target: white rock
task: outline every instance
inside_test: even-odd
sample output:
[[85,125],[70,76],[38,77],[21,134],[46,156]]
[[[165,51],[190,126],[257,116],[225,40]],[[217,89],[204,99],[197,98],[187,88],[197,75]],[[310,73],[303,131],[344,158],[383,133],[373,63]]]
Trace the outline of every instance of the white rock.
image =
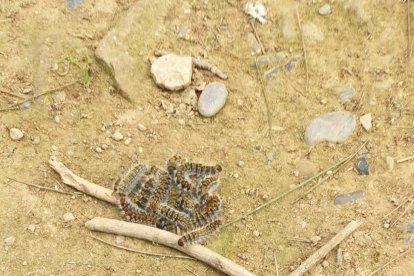
[[24,135],[23,133],[20,129],[16,128],[10,128],[9,133],[11,139],[15,141],[17,141],[22,139]]
[[63,216],[63,220],[66,222],[70,222],[74,220],[75,218],[73,214],[69,212],[67,214],[66,212]]
[[256,230],[253,231],[253,236],[255,237],[259,237],[260,236],[260,232]]
[[35,224],[32,224],[28,225],[27,229],[32,232],[34,232],[36,228],[36,225]]
[[387,167],[389,171],[392,171],[394,169],[395,161],[393,157],[389,156],[387,156],[386,159]]
[[125,237],[120,235],[117,235],[115,239],[115,243],[119,245],[120,244],[121,244],[125,241]]
[[225,104],[228,94],[227,90],[224,84],[218,82],[214,82],[207,85],[201,94],[199,98],[198,105],[198,109],[201,115],[205,117],[211,117],[218,113]]
[[123,139],[123,135],[118,131],[117,131],[112,135],[112,139],[116,141],[121,141]]
[[372,125],[372,118],[371,113],[368,113],[360,117],[360,121],[365,130],[369,131],[370,129],[371,131]]
[[187,87],[191,84],[192,70],[192,61],[191,57],[187,56],[180,56],[173,54],[168,54],[158,58],[151,66],[151,74],[155,82],[159,87],[164,88],[168,90],[174,91],[181,90]]
[[146,127],[142,124],[140,122],[137,126],[140,131],[146,131]]
[[129,145],[131,143],[132,139],[129,137],[125,139],[124,143],[125,145]]
[[331,8],[329,4],[326,4],[322,6],[319,10],[319,14],[325,16],[323,15],[327,15],[331,13]]
[[104,150],[100,147],[96,147],[95,150],[97,153],[102,153],[103,151]]

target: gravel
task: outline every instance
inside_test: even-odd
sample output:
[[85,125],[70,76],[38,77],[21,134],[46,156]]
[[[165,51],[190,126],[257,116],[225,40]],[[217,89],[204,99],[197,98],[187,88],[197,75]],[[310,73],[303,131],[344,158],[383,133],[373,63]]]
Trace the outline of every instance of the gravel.
[[117,131],[110,137],[114,140],[117,141],[121,141],[123,139],[123,135],[118,131]]
[[20,129],[16,128],[10,128],[9,133],[10,137],[13,141],[17,141],[21,140],[24,136],[23,132]]

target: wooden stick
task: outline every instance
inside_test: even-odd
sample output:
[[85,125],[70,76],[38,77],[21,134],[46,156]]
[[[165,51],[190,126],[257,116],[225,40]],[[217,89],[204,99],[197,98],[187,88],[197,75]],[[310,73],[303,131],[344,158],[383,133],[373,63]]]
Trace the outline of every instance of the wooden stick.
[[126,236],[146,240],[176,249],[205,263],[228,275],[253,275],[252,273],[228,259],[198,244],[182,247],[178,245],[178,240],[180,236],[163,230],[140,224],[99,217],[96,217],[91,220],[86,222],[85,225],[90,230]]
[[91,182],[80,177],[76,175],[71,171],[62,163],[58,161],[52,156],[49,161],[49,164],[53,170],[55,170],[59,174],[61,178],[63,183],[74,188],[79,191],[102,200],[117,205],[118,201],[116,197],[112,195],[113,191]]
[[410,13],[410,4],[411,0],[407,0],[407,41],[408,39],[407,44],[408,61],[410,61],[411,57],[411,52],[412,54],[411,47],[411,30]]
[[276,276],[279,276],[279,272],[277,260],[276,256],[273,250],[273,255],[275,268],[276,272]]
[[412,160],[414,159],[414,155],[412,156],[408,156],[410,157],[403,158],[396,160],[396,163],[400,163]]
[[296,11],[298,23],[301,36],[302,44],[302,48],[304,56],[305,63],[306,77],[306,91],[309,92],[309,75],[307,59],[307,54],[305,45],[304,38],[301,25],[301,21],[299,13],[299,10],[298,7]]
[[358,228],[362,223],[355,221],[351,221],[346,227],[339,232],[326,244],[305,260],[295,271],[290,274],[290,276],[298,276],[302,275],[306,272],[323,258],[334,248],[344,240],[348,236]]
[[250,21],[250,24],[253,30],[255,38],[256,38],[257,42],[258,42],[261,49],[261,51],[263,55],[265,54],[265,50],[259,36],[255,27],[253,21]]
[[[178,240],[180,236],[174,234],[160,229],[139,224],[104,218],[94,218],[84,225],[91,230],[121,235],[143,239],[162,244],[169,247],[174,248],[207,264],[229,275],[253,275],[252,273],[228,259],[200,245],[193,245],[185,247],[178,246]],[[118,201],[114,195],[112,190],[103,187],[82,178],[76,175],[72,172],[62,163],[57,160],[52,156],[49,161],[50,167],[59,174],[64,183],[84,193],[110,203],[117,205]]]
[[158,257],[186,259],[194,260],[194,258],[186,256],[174,255],[163,254],[146,252],[130,248],[122,246],[106,241],[95,236],[91,235],[92,238],[108,245],[121,249],[132,252],[145,255]]
[[[220,70],[220,69],[204,60],[195,58],[196,57],[191,57],[194,65],[197,68],[209,71],[220,78],[224,80],[225,80],[229,77],[224,73]],[[161,56],[173,53],[174,52],[171,52],[163,50],[156,50],[154,53],[155,56]]]
[[371,276],[375,274],[383,269],[391,263],[407,254],[408,253],[414,250],[414,248],[411,248],[409,249],[395,257],[377,269],[369,274],[368,276]]

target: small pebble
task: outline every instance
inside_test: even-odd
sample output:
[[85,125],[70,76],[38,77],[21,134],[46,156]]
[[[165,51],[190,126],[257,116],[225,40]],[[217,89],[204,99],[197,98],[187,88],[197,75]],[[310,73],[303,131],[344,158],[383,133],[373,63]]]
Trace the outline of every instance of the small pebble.
[[388,170],[388,171],[392,171],[394,169],[395,161],[393,157],[389,156],[386,157],[386,162]]
[[7,246],[12,246],[15,242],[16,238],[13,236],[9,236],[11,237],[6,238],[4,241]]
[[115,239],[115,243],[119,245],[120,244],[121,244],[125,241],[125,237],[120,235],[117,235]]
[[238,173],[234,173],[233,176],[235,179],[239,178],[239,174]]
[[104,150],[106,150],[110,147],[106,144],[102,144],[101,148]]
[[104,150],[100,147],[96,147],[95,150],[97,153],[102,153],[103,151]]
[[23,261],[22,264],[23,266],[27,266],[28,265],[27,261]]
[[329,266],[329,262],[326,260],[325,259],[322,263],[322,267],[327,268]]
[[116,131],[112,136],[111,138],[116,141],[121,141],[123,139],[123,135],[118,131]]
[[383,227],[386,229],[388,229],[390,226],[390,224],[388,223],[384,223]]
[[66,212],[63,216],[63,220],[66,222],[70,222],[74,220],[75,218],[73,214],[69,212],[67,214]]
[[145,132],[147,128],[142,124],[140,122],[137,126],[139,130],[144,132],[144,130]]
[[22,139],[24,135],[22,131],[20,129],[16,128],[10,128],[9,132],[10,138],[14,141],[18,141]]
[[260,232],[256,230],[253,231],[253,236],[255,237],[259,237],[260,236]]
[[34,224],[30,224],[27,228],[29,231],[34,232],[36,228],[36,225]]
[[27,87],[23,89],[22,93],[24,94],[28,94],[32,92],[32,88],[31,87]]
[[57,151],[58,149],[58,147],[54,145],[52,145],[51,148],[53,151]]
[[326,15],[330,14],[331,12],[331,8],[329,4],[326,4],[322,6],[319,10],[319,14],[323,16]]
[[320,103],[323,105],[327,104],[328,100],[327,102],[327,99],[321,99]]
[[181,90],[187,87],[191,84],[191,80],[193,68],[192,60],[190,56],[180,56],[173,54],[168,54],[158,58],[152,63],[151,68],[151,74],[155,82],[159,87],[164,88],[171,91],[176,91]]
[[360,121],[362,125],[366,131],[370,131],[372,127],[372,118],[371,113],[368,113],[360,117]]
[[309,238],[310,240],[313,244],[317,244],[321,239],[321,237],[319,236],[312,236]]
[[364,175],[369,175],[369,167],[368,163],[364,157],[360,157],[356,162],[356,167],[359,173],[359,174]]
[[219,82],[212,82],[207,85],[201,94],[198,101],[198,110],[201,115],[205,117],[211,117],[217,114],[223,107],[225,105],[228,94],[227,90],[224,84]]
[[143,153],[143,148],[142,147],[138,147],[138,153],[141,153],[139,154]]
[[59,124],[60,122],[60,117],[56,115],[54,118],[55,123]]
[[30,101],[25,101],[21,103],[20,106],[22,109],[29,109],[31,105]]
[[125,145],[129,145],[131,143],[132,139],[129,137],[125,139],[124,143]]
[[241,167],[240,168],[244,167],[245,163],[244,161],[240,160],[236,162],[237,166]]
[[258,151],[262,151],[263,150],[263,146],[259,144],[255,146],[255,149]]
[[273,152],[266,152],[266,157],[269,162],[272,161],[273,161]]

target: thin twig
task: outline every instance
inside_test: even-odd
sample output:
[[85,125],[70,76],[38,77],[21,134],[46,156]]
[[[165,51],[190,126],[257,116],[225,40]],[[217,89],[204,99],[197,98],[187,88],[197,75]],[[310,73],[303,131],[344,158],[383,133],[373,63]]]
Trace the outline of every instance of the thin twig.
[[245,218],[250,215],[255,213],[269,205],[283,198],[298,189],[304,186],[315,179],[324,174],[328,171],[333,169],[345,162],[350,158],[360,151],[365,145],[368,142],[364,142],[356,151],[347,157],[341,160],[326,168],[317,174],[308,178],[295,187],[286,191],[279,195],[275,197],[270,199],[266,202],[250,211],[235,218],[229,221],[222,226],[222,228],[223,228],[241,220]]
[[337,169],[330,174],[325,176],[324,178],[320,179],[320,181],[309,189],[299,197],[293,202],[291,203],[293,204],[299,201],[299,200],[303,198],[314,190],[321,185],[330,178],[334,175],[348,163],[357,153],[356,151],[354,154],[354,155],[351,156],[345,161],[337,167]]
[[263,55],[265,54],[265,50],[259,36],[255,27],[253,21],[250,21],[250,24],[252,28],[256,39],[259,44],[259,45],[261,49],[261,51]]
[[275,268],[276,272],[276,276],[279,276],[279,272],[278,265],[275,253],[274,252],[273,250],[273,255]]
[[90,235],[92,238],[108,245],[121,249],[128,251],[145,255],[158,257],[173,258],[186,259],[195,260],[194,258],[186,256],[173,255],[153,253],[141,251],[134,249],[118,245],[104,240],[97,237],[93,235]]
[[407,0],[407,39],[408,39],[407,43],[408,61],[410,61],[412,52],[411,49],[411,30],[410,13],[410,4],[411,0]]
[[383,265],[374,271],[369,274],[368,276],[371,276],[382,270],[391,263],[407,254],[408,253],[414,250],[414,248],[411,248],[409,249],[404,252],[400,254]]
[[396,160],[396,163],[400,163],[412,160],[414,159],[414,155],[412,156],[411,156],[403,158]]
[[25,102],[34,100],[35,99],[50,93],[55,92],[62,89],[66,88],[75,84],[79,82],[77,81],[73,81],[75,82],[68,83],[58,87],[50,89],[36,95],[34,95],[18,102],[10,107],[16,107],[20,105]]
[[0,92],[7,95],[18,98],[22,99],[26,98],[25,97],[9,92],[0,88]]
[[7,177],[15,182],[29,186],[37,188],[54,192],[62,194],[70,195],[73,196],[73,194],[71,193],[58,190],[53,189],[48,187],[40,186],[41,185],[32,184],[20,181],[16,179],[9,177]]
[[410,195],[412,196],[407,197],[404,201],[391,211],[383,217],[386,218],[389,216],[404,205],[407,202],[411,199],[414,198],[414,194]]
[[410,202],[406,208],[401,215],[399,215],[395,221],[389,226],[392,227],[407,213],[411,208],[414,202],[414,201],[410,201]]
[[198,274],[191,270],[187,267],[185,265],[185,269],[191,273],[192,274],[196,276],[198,276]]
[[265,105],[267,117],[269,138],[272,139],[272,123],[270,110],[268,101],[266,93],[266,85],[263,78],[263,74],[260,67],[258,66],[257,57],[255,62],[257,74],[260,81],[261,88],[261,92],[265,102]]
[[308,69],[307,54],[304,39],[303,33],[301,25],[301,21],[299,13],[299,10],[298,7],[296,11],[298,23],[301,36],[302,46],[303,53],[305,62],[306,78],[306,91],[309,92],[309,73]]
[[289,276],[299,276],[305,273],[313,266],[317,263],[323,258],[334,248],[344,240],[348,236],[354,232],[362,223],[355,221],[351,221],[346,227],[339,232],[326,244],[319,249],[313,254],[309,257],[294,271]]

